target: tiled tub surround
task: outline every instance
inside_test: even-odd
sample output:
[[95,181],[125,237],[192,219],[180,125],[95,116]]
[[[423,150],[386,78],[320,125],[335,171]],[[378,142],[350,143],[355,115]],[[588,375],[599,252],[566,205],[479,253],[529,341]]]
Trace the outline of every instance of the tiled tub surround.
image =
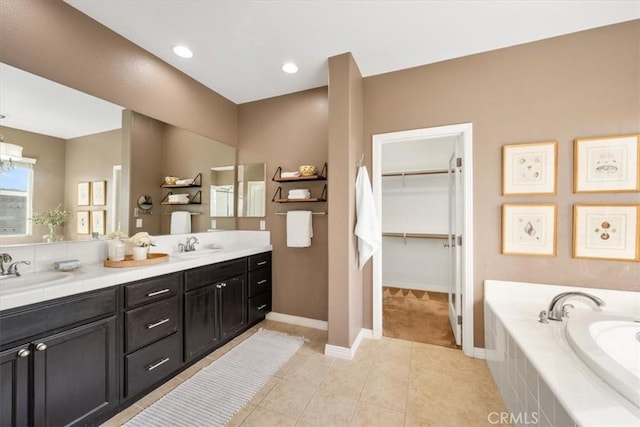
[[[0,246],[0,251],[9,253],[15,261],[29,260],[31,265],[20,265],[20,271],[25,276],[53,270],[55,262],[71,259],[78,259],[83,266],[73,272],[69,278],[46,286],[37,285],[26,287],[11,286],[11,278],[3,279],[0,283],[0,311],[16,307],[107,287],[214,263],[247,256],[272,250],[269,231],[220,231],[177,235],[153,236],[154,245],[150,252],[169,253],[171,258],[165,263],[141,267],[119,268],[107,268],[102,264],[107,255],[108,240],[75,241],[44,244],[19,245],[7,247]],[[178,243],[185,243],[187,236],[196,236],[199,242],[196,250],[205,250],[213,244],[219,245],[221,249],[204,256],[185,257],[178,254]]]
[[[565,335],[566,320],[562,322],[550,321],[546,324],[537,322],[540,310],[546,310],[552,298],[559,293],[569,291],[580,291],[592,294],[604,300],[607,306],[602,309],[602,313],[630,315],[640,313],[640,293],[597,289],[485,280],[485,337],[486,357],[489,368],[515,424],[520,425],[563,426],[640,426],[640,409],[608,385],[580,359],[570,346]],[[570,315],[575,317],[594,312],[593,304],[581,298],[574,298],[567,302],[575,306]]]

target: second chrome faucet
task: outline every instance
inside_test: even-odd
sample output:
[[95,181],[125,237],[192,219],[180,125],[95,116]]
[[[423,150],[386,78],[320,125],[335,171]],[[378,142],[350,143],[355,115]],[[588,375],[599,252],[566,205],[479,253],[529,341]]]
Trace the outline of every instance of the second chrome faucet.
[[557,295],[553,298],[549,306],[548,310],[541,311],[539,315],[539,321],[542,323],[548,323],[547,319],[561,322],[564,317],[568,317],[568,308],[573,308],[573,305],[565,303],[567,300],[574,297],[582,297],[591,300],[598,307],[602,307],[606,306],[605,302],[601,299],[588,293],[576,291],[571,291],[567,292],[564,292]]

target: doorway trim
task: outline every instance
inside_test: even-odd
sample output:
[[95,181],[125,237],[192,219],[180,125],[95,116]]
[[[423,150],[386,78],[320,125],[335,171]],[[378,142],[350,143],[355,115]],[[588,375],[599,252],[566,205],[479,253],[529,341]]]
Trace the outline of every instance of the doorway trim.
[[[372,135],[372,166],[373,194],[378,218],[382,218],[381,169],[381,153],[383,144],[409,141],[413,140],[457,136],[462,137],[463,178],[464,200],[463,254],[462,301],[462,349],[465,355],[472,357],[477,356],[474,347],[473,278],[473,186],[472,123],[457,124]],[[380,250],[373,254],[373,287],[372,291],[373,337],[379,339],[382,335],[382,255]]]

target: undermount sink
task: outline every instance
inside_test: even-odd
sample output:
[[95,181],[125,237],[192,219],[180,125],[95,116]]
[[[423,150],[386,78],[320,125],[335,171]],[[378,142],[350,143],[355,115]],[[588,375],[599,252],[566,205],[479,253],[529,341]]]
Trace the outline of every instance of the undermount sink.
[[182,258],[197,258],[212,255],[221,251],[221,248],[208,248],[206,249],[197,249],[193,251],[185,252],[179,252],[170,254],[175,257]]
[[25,290],[29,288],[36,287],[47,286],[64,282],[72,278],[74,273],[53,271],[44,271],[46,272],[27,273],[21,276],[0,276],[0,291],[7,292]]

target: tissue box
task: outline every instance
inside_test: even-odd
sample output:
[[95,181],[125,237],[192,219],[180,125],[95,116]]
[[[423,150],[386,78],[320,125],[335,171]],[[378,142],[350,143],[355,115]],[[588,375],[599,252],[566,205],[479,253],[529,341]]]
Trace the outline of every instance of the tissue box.
[[80,267],[81,265],[80,261],[76,259],[72,259],[74,260],[70,260],[55,262],[54,265],[55,270],[64,271],[68,271],[76,269]]

